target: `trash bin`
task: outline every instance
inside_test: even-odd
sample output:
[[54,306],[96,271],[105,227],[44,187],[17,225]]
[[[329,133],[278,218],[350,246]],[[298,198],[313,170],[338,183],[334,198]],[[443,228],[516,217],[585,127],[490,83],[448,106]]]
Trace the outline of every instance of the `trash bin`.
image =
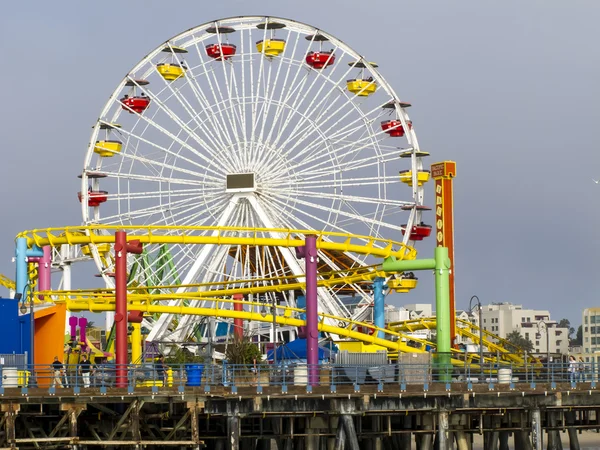
[[2,367],[2,386],[6,388],[18,387],[19,378],[18,373],[18,369],[15,367]]
[[26,370],[18,370],[18,386],[25,387],[29,385],[30,372]]
[[197,386],[201,386],[201,381],[204,365],[202,364],[186,364],[185,368],[186,368],[187,379],[186,386],[190,386],[192,387]]

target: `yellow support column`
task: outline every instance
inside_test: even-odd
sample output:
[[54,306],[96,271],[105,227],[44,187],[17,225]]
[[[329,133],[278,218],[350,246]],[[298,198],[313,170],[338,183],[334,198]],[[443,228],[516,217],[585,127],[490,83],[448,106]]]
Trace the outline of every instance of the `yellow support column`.
[[135,364],[141,363],[142,353],[142,343],[141,324],[137,323],[132,323],[133,329],[131,336],[131,356],[132,354],[131,362]]

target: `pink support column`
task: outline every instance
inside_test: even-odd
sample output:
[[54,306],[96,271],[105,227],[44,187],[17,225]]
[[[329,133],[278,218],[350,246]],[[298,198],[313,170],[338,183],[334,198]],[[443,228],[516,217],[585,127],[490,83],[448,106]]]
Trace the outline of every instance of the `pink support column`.
[[[39,259],[38,264],[38,291],[47,291],[51,290],[51,246],[43,246],[43,256]],[[43,300],[43,295],[39,298]]]
[[[243,339],[243,319],[239,318],[234,318],[234,334],[235,338],[239,339]],[[234,311],[243,311],[243,303],[234,303]],[[244,299],[243,294],[233,294],[233,300],[239,301]]]
[[318,307],[317,284],[317,268],[318,258],[315,235],[307,235],[305,238],[305,245],[296,249],[296,253],[297,257],[305,259],[306,293],[306,334],[307,350],[308,380],[310,386],[319,385],[318,350]]
[[127,239],[126,232],[118,230],[115,234],[115,243],[114,247],[115,253],[115,320],[116,332],[115,336],[116,376],[116,388],[126,388],[128,383],[127,371],[128,355],[127,330]]

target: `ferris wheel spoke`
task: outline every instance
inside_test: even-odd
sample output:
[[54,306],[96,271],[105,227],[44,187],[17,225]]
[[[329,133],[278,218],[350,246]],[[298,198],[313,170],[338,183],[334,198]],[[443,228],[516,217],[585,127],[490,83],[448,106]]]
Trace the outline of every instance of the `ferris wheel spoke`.
[[[296,81],[303,69],[302,65],[298,64],[294,65],[291,62],[287,64],[287,68],[280,92],[279,100],[273,115],[273,119],[270,125],[270,129],[265,141],[267,143],[271,142],[274,132],[277,127],[277,124],[284,111],[285,100],[283,99],[287,98],[288,92],[296,85]],[[298,45],[299,39],[296,39],[290,56],[290,61],[294,61]],[[296,67],[295,73],[291,82],[288,83],[288,81],[292,67]]]
[[[378,205],[396,206],[399,207],[413,204],[413,202],[408,202],[389,199],[377,199],[369,197],[365,197],[349,195],[335,194],[320,192],[318,195],[319,198],[324,199],[338,200],[339,201],[349,203],[368,203]],[[295,196],[313,198],[315,197],[315,192],[295,189],[292,192]],[[267,190],[267,192],[278,192],[275,190]]]
[[[294,202],[312,209],[316,211],[323,211],[329,213],[335,213],[344,216],[350,217],[356,219],[360,219],[364,222],[368,224],[373,224],[379,226],[381,226],[400,231],[403,228],[377,220],[364,217],[358,214],[350,213],[341,209],[335,208],[330,208],[316,203],[300,199],[295,197]],[[270,193],[272,194],[268,194],[273,198],[280,198],[283,197],[279,194]]]
[[[179,160],[185,161],[187,163],[211,172],[215,175],[219,176],[222,172],[221,167],[212,162],[206,165],[202,165],[199,163],[183,156],[149,140],[121,128],[119,132],[135,139],[159,150]],[[202,158],[207,161],[207,157],[194,149],[188,144],[159,125],[155,122],[145,118],[146,121],[154,126],[159,131],[163,133],[171,139],[171,140],[188,149]],[[198,172],[190,172],[189,170],[172,165],[167,165],[151,159],[142,157],[136,157],[138,161],[150,164],[160,165],[183,173],[195,174],[198,175]],[[130,158],[133,156],[124,151],[120,156]]]
[[[377,111],[381,112],[381,107],[377,107],[358,116],[344,125],[343,122],[347,117],[354,112],[351,108],[343,115],[338,114],[342,111],[343,106],[332,112],[329,117],[335,117],[336,120],[328,125],[327,129],[320,130],[320,134],[326,136],[331,140],[342,141],[350,136],[358,130],[361,130],[366,133],[370,128],[369,124],[373,122],[377,119]],[[300,135],[304,137],[301,142],[297,142],[297,146],[305,140],[315,132],[315,127],[310,125],[300,131]],[[311,152],[315,146],[319,144],[319,140],[314,140],[314,142],[303,148],[296,157],[304,157],[304,155]],[[372,119],[368,119],[373,113],[376,117]],[[328,123],[330,119],[324,119],[324,123]],[[323,120],[319,116],[315,121]],[[384,136],[383,132],[379,133],[381,136]]]
[[[213,140],[212,144],[216,147],[212,147],[188,126],[172,109],[168,107],[164,101],[160,100],[159,95],[150,90],[147,90],[148,96],[152,101],[158,105],[159,109],[168,117],[180,128],[180,132],[184,132],[193,140],[200,145],[206,150],[214,155],[218,146]],[[171,93],[171,97],[175,98],[183,107],[190,116],[192,121],[196,121],[196,114],[190,111],[189,102],[181,97],[179,90],[175,90],[172,85],[165,80],[167,91]],[[194,153],[199,157],[208,161],[207,157],[196,151],[190,146],[183,146]],[[212,139],[212,133],[204,133],[211,141]],[[140,119],[149,120],[143,115],[139,115]],[[174,136],[163,127],[159,128]],[[152,120],[151,123],[156,124]],[[201,124],[196,124],[201,127]]]
[[[142,208],[134,210],[128,211],[127,214],[138,218],[146,217],[161,213],[165,208],[166,205],[162,204],[158,204],[150,207]],[[169,206],[169,210],[177,210],[181,208],[186,208],[190,202],[195,201],[192,197],[171,202]],[[111,223],[117,220],[124,215],[119,210],[119,214],[104,216],[103,221],[107,223]]]
[[[215,120],[220,131],[227,141],[227,146],[231,148],[235,139],[239,145],[239,140],[236,132],[237,124],[229,108],[221,108],[217,107],[217,115],[212,115],[215,119],[220,118],[220,120]],[[223,104],[227,103],[220,89],[220,84],[217,78],[215,64],[210,65],[210,71],[207,64],[200,65],[205,70],[203,74],[208,84],[215,105]],[[196,42],[195,47],[199,58],[204,64],[204,57]],[[239,158],[237,158],[236,152],[230,152],[232,159],[238,160],[239,165]],[[195,75],[190,74],[193,78],[197,88],[200,88]],[[227,84],[227,79],[223,65],[225,83]],[[222,66],[226,61],[222,60]],[[217,61],[211,61],[211,63],[215,63]],[[219,45],[221,43],[218,37]],[[225,114],[222,113],[225,109]],[[231,135],[233,133],[233,140]],[[219,95],[217,97],[217,91]]]
[[[334,94],[340,94],[344,92],[339,86],[347,77],[352,69],[350,68],[343,73],[342,76],[333,81],[333,76],[339,64],[334,67],[329,75],[325,75],[322,71],[318,72],[308,90],[309,92],[318,80],[324,80],[319,89],[312,97],[311,102],[303,110],[307,112],[302,118],[295,123],[287,138],[281,145],[284,149],[293,140],[292,136],[295,136],[298,130],[309,120],[313,111],[323,105],[330,101],[330,96]],[[298,110],[300,103],[305,98],[298,95],[290,107],[294,111]],[[323,94],[322,93],[326,86],[331,88]],[[347,101],[351,104],[351,99]]]
[[[336,110],[331,113],[329,117],[335,117],[335,121],[328,126],[325,130],[320,130],[321,134],[326,136],[333,141],[340,141],[346,139],[358,130],[363,129],[366,133],[370,128],[370,124],[377,119],[369,119],[369,115],[381,111],[381,106],[365,113],[361,113],[353,120],[344,125],[340,125],[349,115],[356,111],[350,108],[343,115],[339,115],[346,106],[352,106],[348,103],[345,103]],[[306,128],[301,139],[296,141],[294,145],[289,151],[293,151],[297,147],[316,131],[315,127]],[[316,140],[297,153],[296,158],[302,157],[313,149],[313,147],[319,143],[319,140]],[[384,136],[383,131],[374,134]],[[324,123],[329,121],[325,118]],[[323,118],[318,118],[314,120],[320,120]]]
[[[278,65],[274,80],[275,81],[271,82],[272,68],[272,64],[269,64],[268,76],[264,83],[265,87],[265,94],[264,92],[265,101],[263,108],[263,113],[261,123],[261,130],[258,138],[260,142],[265,142],[264,139],[265,127],[269,121],[269,113],[275,99],[274,95],[279,79],[282,67],[284,62],[280,62]],[[300,37],[297,33],[293,48],[294,53]],[[291,32],[288,32],[286,42],[289,49],[290,38]],[[258,155],[255,159],[257,164],[261,161],[262,155]],[[272,130],[274,124],[271,120],[269,124],[269,129]],[[288,73],[290,66],[288,63]],[[294,54],[292,53],[292,59]]]
[[112,177],[127,180],[143,181],[147,181],[163,183],[167,183],[175,185],[191,185],[198,186],[203,184],[200,180],[196,179],[182,179],[167,177],[163,177],[147,175],[128,173],[113,172],[109,171],[103,170],[102,174]]

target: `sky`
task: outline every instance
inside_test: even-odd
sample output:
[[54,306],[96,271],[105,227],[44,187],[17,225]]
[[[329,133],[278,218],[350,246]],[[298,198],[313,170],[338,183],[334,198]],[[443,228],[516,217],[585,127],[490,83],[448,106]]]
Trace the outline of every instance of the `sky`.
[[[218,18],[242,15],[271,15],[299,20],[332,33],[379,66],[379,71],[401,97],[414,105],[409,111],[422,148],[432,155],[427,163],[453,159],[458,164],[455,182],[456,308],[467,308],[471,295],[477,295],[483,303],[510,302],[537,309],[550,309],[553,319],[568,318],[574,326],[580,324],[583,307],[599,306],[599,268],[600,186],[591,180],[600,178],[599,109],[600,87],[600,2],[589,0],[427,1],[423,2],[357,1],[185,1],[172,2],[107,0],[101,3],[75,1],[6,3],[0,17],[0,48],[5,60],[0,75],[1,92],[0,127],[3,160],[0,179],[4,216],[0,224],[0,272],[14,278],[14,236],[24,229],[81,224],[77,175],[81,172],[91,129],[108,97],[125,74],[148,52],[171,37],[187,29]],[[392,298],[397,303],[434,302],[433,276],[422,272],[418,290],[406,296]],[[419,247],[421,257],[432,256],[433,238]],[[90,287],[96,280],[76,276],[76,287]],[[433,204],[432,184],[427,189],[428,203]]]

